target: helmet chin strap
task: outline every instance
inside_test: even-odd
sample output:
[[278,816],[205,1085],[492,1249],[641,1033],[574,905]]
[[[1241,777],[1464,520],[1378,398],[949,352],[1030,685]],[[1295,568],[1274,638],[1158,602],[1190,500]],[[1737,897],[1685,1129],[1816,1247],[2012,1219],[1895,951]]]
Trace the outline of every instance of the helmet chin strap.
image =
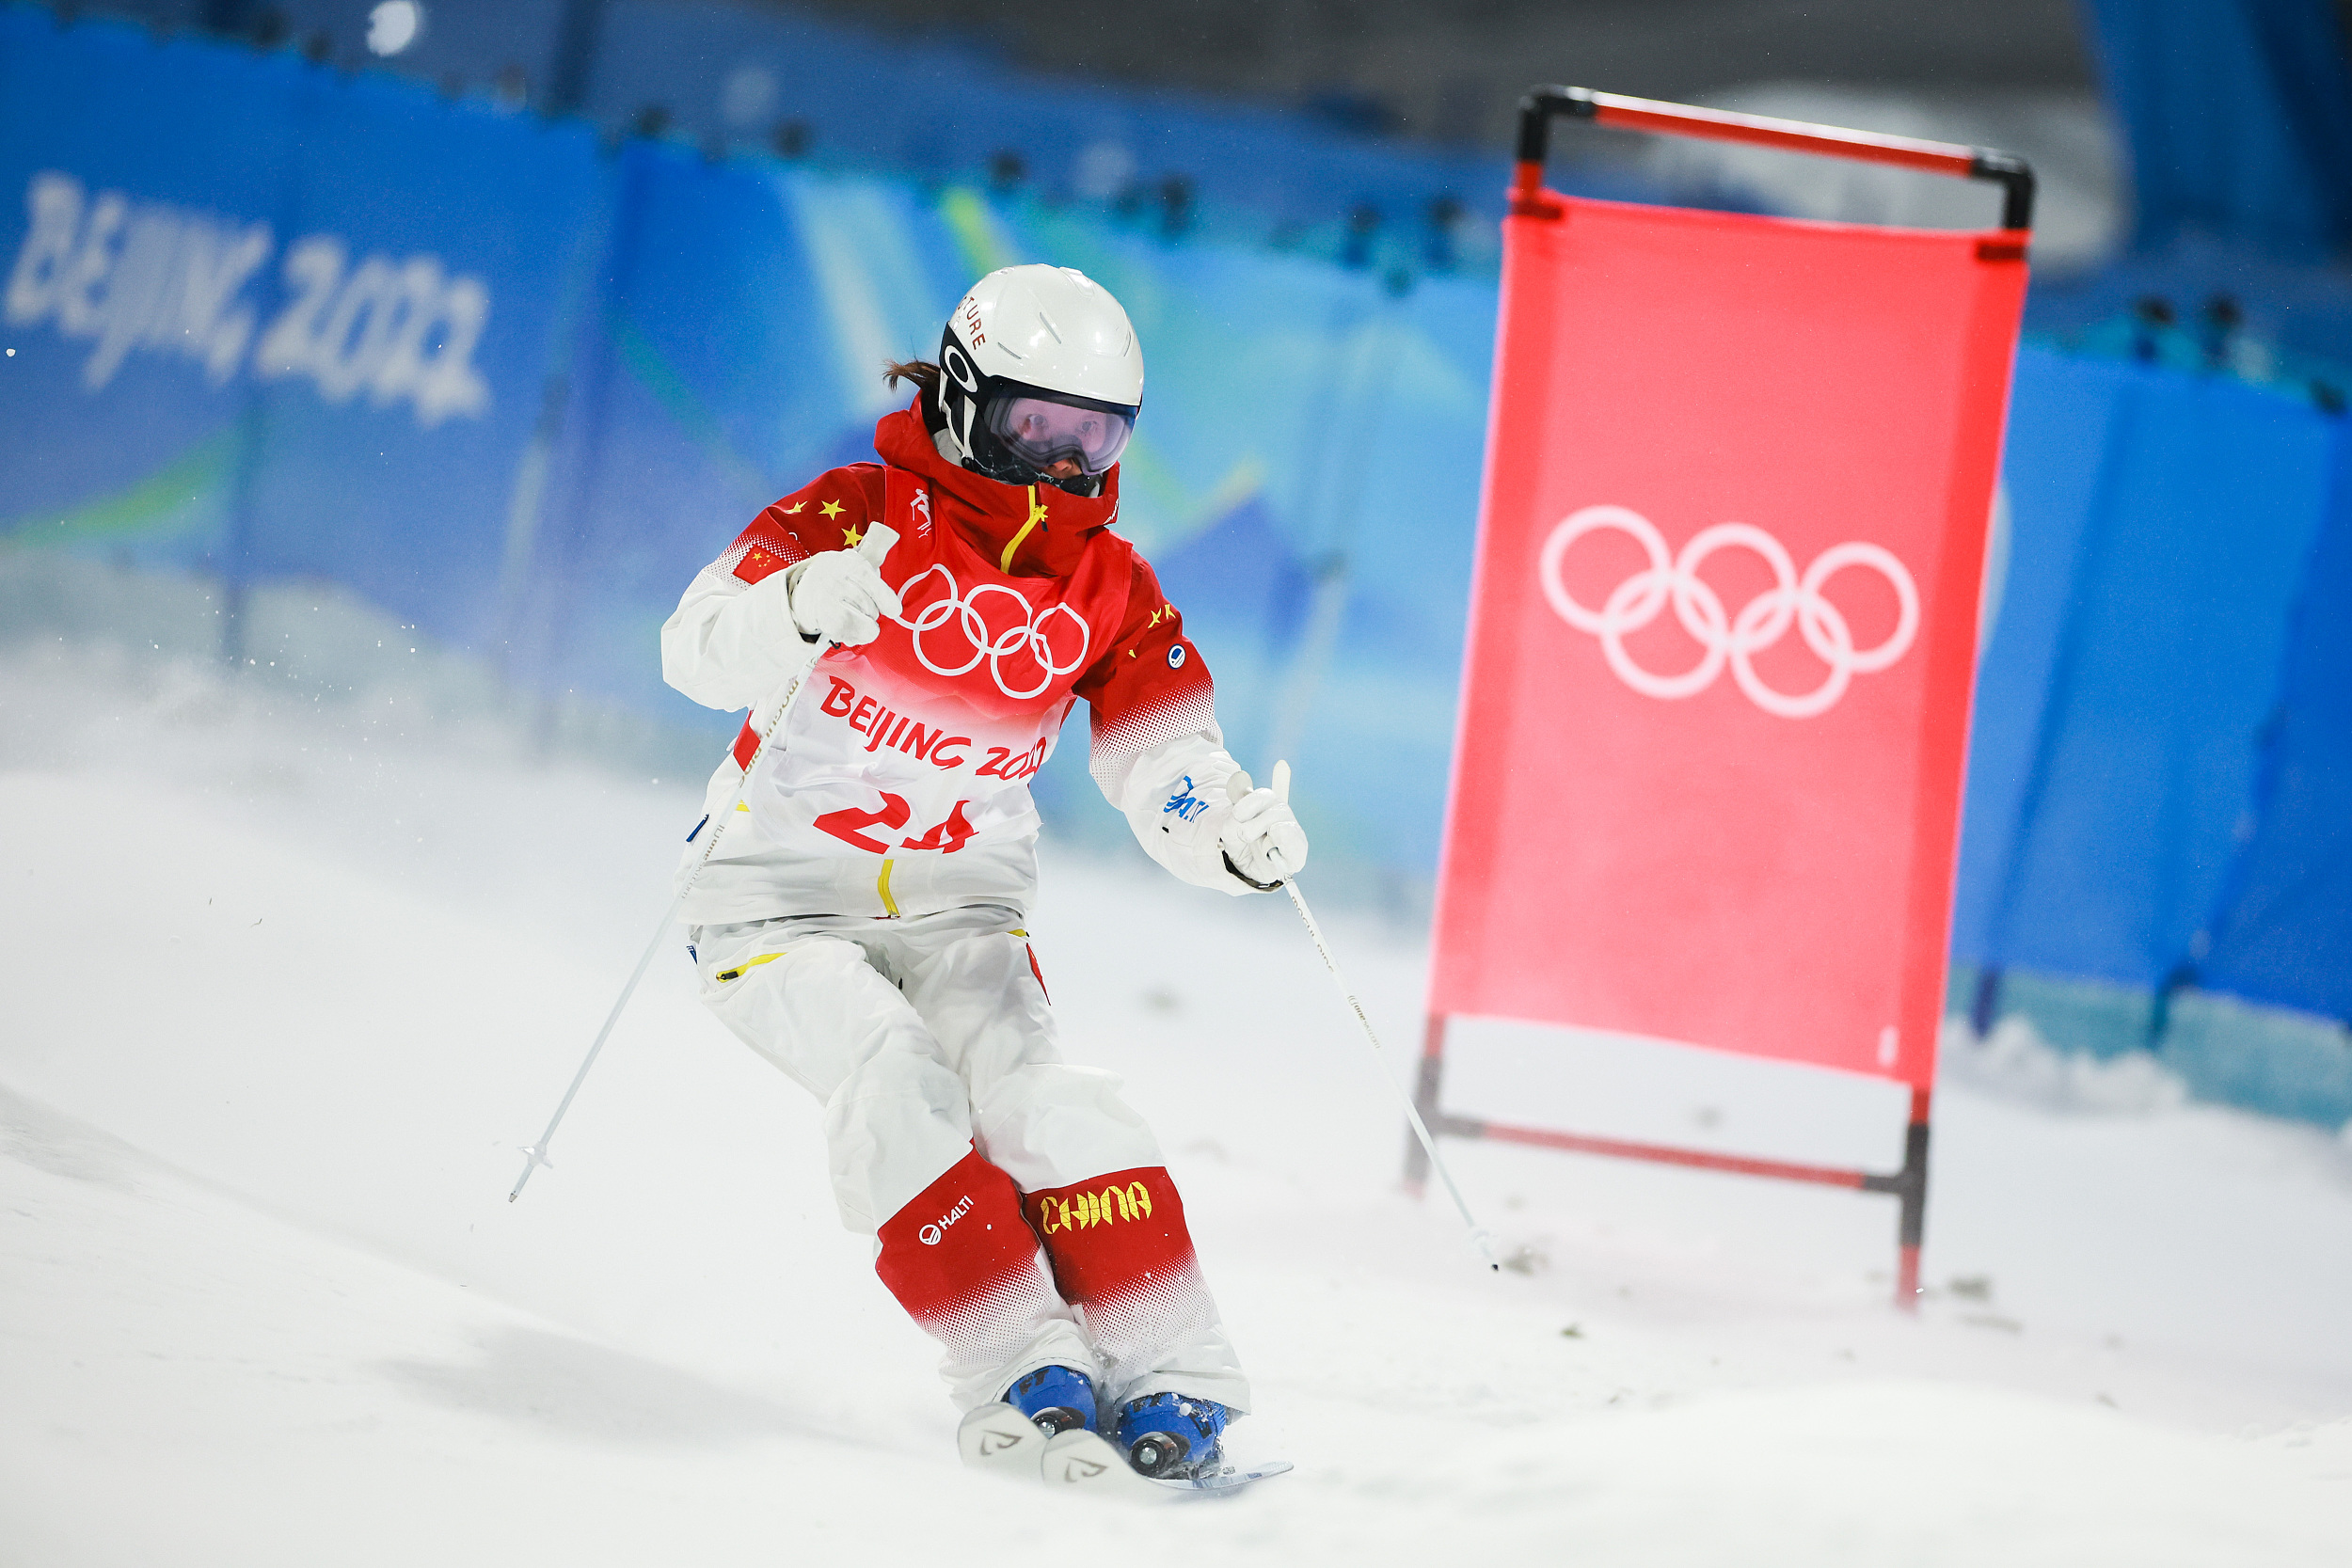
[[948,425],[943,421],[931,434],[935,448],[944,459],[958,467],[970,467],[968,452]]

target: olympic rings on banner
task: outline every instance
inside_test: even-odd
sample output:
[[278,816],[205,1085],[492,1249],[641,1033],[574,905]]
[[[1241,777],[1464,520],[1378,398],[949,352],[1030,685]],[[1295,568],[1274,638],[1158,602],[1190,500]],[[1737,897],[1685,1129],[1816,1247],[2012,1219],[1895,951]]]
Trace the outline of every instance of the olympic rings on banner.
[[[1091,632],[1084,617],[1059,603],[1039,611],[1016,590],[1004,584],[979,583],[967,594],[961,594],[951,572],[943,564],[934,564],[899,586],[902,603],[913,601],[915,586],[935,572],[946,581],[946,596],[922,608],[912,621],[900,616],[891,618],[909,629],[914,652],[926,670],[951,678],[970,673],[985,659],[999,691],[1018,701],[1041,695],[1057,678],[1085,666]],[[973,651],[968,660],[952,667],[932,661],[925,648],[922,635],[946,625],[955,619]],[[1017,604],[1023,622],[999,635],[993,635],[977,605],[990,593],[1006,596]],[[1036,686],[1018,690],[1007,684],[1001,665],[1005,657],[1026,649],[1044,672]],[[1056,615],[1065,616],[1077,626],[1081,640],[1075,659],[1059,664],[1044,628]]]
[[[1671,559],[1661,533],[1645,517],[1623,506],[1600,505],[1582,508],[1554,526],[1538,558],[1540,581],[1550,607],[1572,627],[1597,636],[1610,667],[1629,688],[1649,697],[1670,700],[1691,696],[1709,687],[1728,662],[1739,688],[1763,711],[1792,720],[1819,715],[1839,702],[1854,674],[1883,671],[1901,657],[1915,638],[1920,615],[1916,584],[1899,559],[1880,546],[1856,541],[1834,546],[1818,556],[1800,577],[1787,549],[1772,535],[1749,523],[1721,523],[1702,531]],[[1574,600],[1561,578],[1565,554],[1584,535],[1603,529],[1625,533],[1644,549],[1649,564],[1618,584],[1597,611]],[[1820,592],[1831,578],[1848,567],[1868,567],[1887,579],[1900,606],[1895,630],[1877,648],[1856,649],[1845,616]],[[1658,674],[1639,666],[1625,647],[1625,638],[1651,622],[1670,601],[1679,625],[1704,650],[1698,662],[1680,673]],[[1766,686],[1753,667],[1752,657],[1780,641],[1793,622],[1807,647],[1828,666],[1828,674],[1815,689],[1794,695]],[[1771,569],[1774,583],[1729,617],[1719,594],[1697,575],[1704,562],[1718,550],[1736,547],[1751,550]]]

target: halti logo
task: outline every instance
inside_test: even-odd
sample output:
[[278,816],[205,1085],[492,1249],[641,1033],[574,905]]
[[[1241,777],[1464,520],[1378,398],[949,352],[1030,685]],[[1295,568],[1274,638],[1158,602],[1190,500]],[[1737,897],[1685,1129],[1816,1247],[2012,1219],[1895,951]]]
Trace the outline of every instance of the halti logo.
[[952,1226],[973,1207],[974,1200],[967,1195],[961,1198],[956,1205],[936,1222],[927,1224],[918,1231],[918,1238],[924,1245],[937,1245],[943,1240],[946,1228]]
[[1107,1186],[1099,1193],[1077,1192],[1066,1199],[1040,1198],[1039,1227],[1046,1234],[1151,1216],[1152,1209],[1150,1194],[1142,1181],[1136,1180],[1124,1187]]
[[1183,820],[1191,821],[1202,811],[1206,809],[1207,802],[1193,795],[1194,783],[1190,775],[1183,777],[1179,791],[1163,805],[1163,814],[1175,814]]

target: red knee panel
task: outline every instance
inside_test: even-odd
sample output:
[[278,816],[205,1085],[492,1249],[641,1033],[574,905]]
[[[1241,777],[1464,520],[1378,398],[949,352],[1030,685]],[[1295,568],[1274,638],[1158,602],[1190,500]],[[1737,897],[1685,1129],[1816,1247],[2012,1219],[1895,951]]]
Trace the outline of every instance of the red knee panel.
[[1062,1295],[1074,1304],[1089,1305],[1175,1284],[1192,1272],[1194,1256],[1179,1194],[1164,1166],[1118,1171],[1066,1187],[1028,1194],[1025,1202],[1030,1221],[1044,1243]]
[[877,1273],[904,1308],[956,1354],[985,1359],[1001,1349],[1008,1354],[1033,1331],[1041,1317],[1059,1307],[1042,1264],[1037,1238],[1024,1219],[1019,1194],[1007,1175],[972,1151],[881,1227]]

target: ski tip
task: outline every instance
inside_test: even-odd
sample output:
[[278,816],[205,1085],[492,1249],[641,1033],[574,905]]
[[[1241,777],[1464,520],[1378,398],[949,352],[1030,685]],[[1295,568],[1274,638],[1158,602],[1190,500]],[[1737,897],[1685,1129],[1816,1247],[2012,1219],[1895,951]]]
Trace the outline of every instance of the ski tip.
[[1175,1492],[1192,1494],[1197,1497],[1230,1497],[1259,1481],[1290,1472],[1295,1466],[1289,1462],[1275,1460],[1246,1467],[1227,1465],[1216,1474],[1185,1480],[1159,1480],[1152,1483]]

